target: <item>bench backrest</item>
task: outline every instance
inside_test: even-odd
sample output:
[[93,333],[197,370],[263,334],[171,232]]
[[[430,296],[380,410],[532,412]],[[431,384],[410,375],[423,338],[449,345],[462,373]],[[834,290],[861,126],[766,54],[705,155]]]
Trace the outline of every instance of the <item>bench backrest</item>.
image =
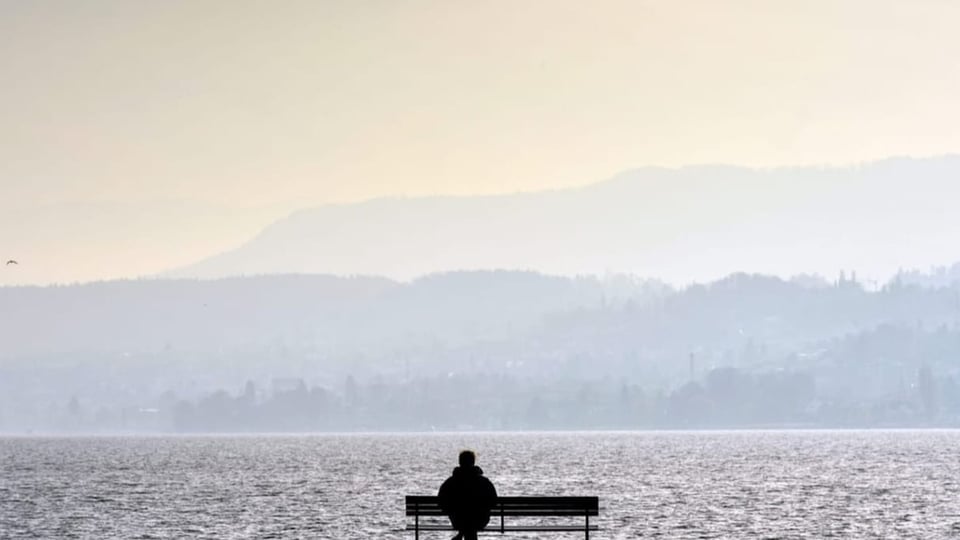
[[[498,497],[496,504],[490,514],[494,516],[597,516],[599,508],[598,497],[568,496],[558,497],[552,496],[546,497],[527,496],[523,497]],[[406,496],[406,516],[441,516],[446,514],[440,509],[439,498],[435,496]]]

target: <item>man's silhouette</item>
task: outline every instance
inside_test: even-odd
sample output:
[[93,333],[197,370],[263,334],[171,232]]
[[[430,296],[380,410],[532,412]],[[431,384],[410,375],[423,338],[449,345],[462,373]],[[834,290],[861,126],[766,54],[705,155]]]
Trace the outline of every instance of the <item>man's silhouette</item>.
[[484,529],[489,521],[491,511],[496,501],[497,494],[494,486],[490,480],[483,476],[483,471],[475,465],[476,457],[474,451],[464,450],[459,455],[459,466],[454,469],[452,475],[441,486],[438,494],[442,510],[448,515],[454,528],[460,531],[452,540],[477,540],[477,531]]

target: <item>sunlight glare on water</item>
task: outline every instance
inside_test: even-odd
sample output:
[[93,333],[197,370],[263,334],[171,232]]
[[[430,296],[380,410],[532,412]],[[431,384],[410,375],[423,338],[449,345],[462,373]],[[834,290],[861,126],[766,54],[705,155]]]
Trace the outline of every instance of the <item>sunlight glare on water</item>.
[[[0,538],[413,538],[404,530],[403,497],[407,494],[433,494],[455,464],[457,452],[466,446],[478,450],[478,462],[503,495],[597,495],[601,499],[598,538],[941,538],[960,536],[960,462],[956,457],[960,431],[775,431],[759,432],[374,434],[279,436],[0,438]],[[449,532],[432,532],[423,538],[449,538]],[[512,534],[508,538],[534,538],[538,536]]]

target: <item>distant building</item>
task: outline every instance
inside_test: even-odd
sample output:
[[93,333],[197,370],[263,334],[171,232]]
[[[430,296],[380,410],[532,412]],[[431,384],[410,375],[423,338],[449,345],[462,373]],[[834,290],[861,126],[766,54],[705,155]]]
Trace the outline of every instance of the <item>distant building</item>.
[[303,378],[287,377],[283,377],[279,378],[273,378],[271,381],[271,391],[273,395],[277,395],[283,393],[295,391],[303,387],[304,383]]

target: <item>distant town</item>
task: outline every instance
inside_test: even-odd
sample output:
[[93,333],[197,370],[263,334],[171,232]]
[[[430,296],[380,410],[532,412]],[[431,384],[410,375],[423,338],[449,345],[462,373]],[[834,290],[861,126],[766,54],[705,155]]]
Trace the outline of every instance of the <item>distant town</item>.
[[851,274],[831,280],[806,275],[789,280],[741,273],[716,282],[679,289],[630,276],[563,278],[527,272],[459,272],[433,275],[405,284],[365,277],[285,276],[215,280],[141,280],[58,287],[1,288],[4,350],[0,370],[0,431],[11,433],[99,433],[665,429],[905,427],[960,426],[960,293],[955,268],[902,274],[882,286],[866,287]]

